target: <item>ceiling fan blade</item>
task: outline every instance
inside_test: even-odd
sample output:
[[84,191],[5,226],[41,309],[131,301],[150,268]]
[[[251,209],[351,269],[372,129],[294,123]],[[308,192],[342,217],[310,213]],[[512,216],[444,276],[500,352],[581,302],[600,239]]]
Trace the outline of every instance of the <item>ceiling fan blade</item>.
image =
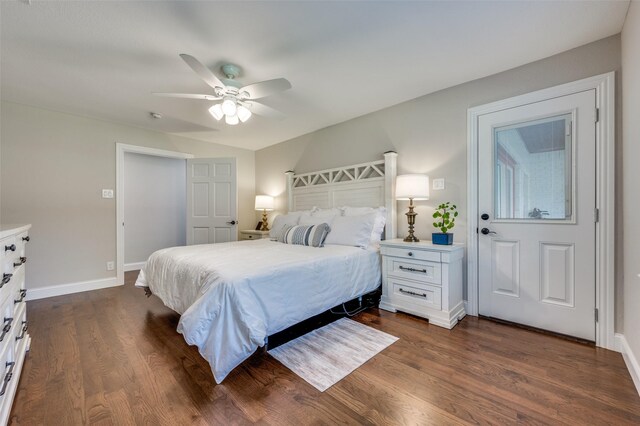
[[207,84],[213,88],[219,87],[220,88],[224,88],[225,86],[211,71],[195,58],[187,54],[180,54],[180,56],[194,72],[204,80]]
[[153,95],[164,97],[181,98],[194,99],[207,100],[212,101],[222,99],[222,98],[214,95],[198,94],[173,93],[153,93]]
[[245,102],[243,103],[251,112],[264,117],[272,118],[280,120],[284,119],[286,116],[281,112],[275,109],[265,105],[258,102]]
[[284,78],[279,78],[277,79],[269,80],[252,84],[242,87],[239,91],[240,93],[244,92],[248,93],[247,99],[259,99],[290,89],[292,86],[288,80]]

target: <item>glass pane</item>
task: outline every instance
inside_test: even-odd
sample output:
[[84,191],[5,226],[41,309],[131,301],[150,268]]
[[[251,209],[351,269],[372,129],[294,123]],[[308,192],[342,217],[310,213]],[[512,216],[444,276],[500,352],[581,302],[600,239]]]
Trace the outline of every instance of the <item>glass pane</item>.
[[572,184],[571,113],[544,119],[526,122],[494,129],[494,202],[496,219],[566,220],[572,218]]

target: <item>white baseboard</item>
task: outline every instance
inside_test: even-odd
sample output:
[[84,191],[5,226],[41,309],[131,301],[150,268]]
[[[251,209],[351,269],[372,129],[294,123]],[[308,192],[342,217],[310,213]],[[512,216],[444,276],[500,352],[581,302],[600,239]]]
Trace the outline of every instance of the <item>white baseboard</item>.
[[467,314],[465,315],[476,316],[478,315],[473,315],[469,313],[469,302],[467,300],[463,300],[465,312]]
[[139,270],[143,268],[146,263],[146,261],[142,261],[144,262],[140,262],[130,263],[124,264],[124,269],[125,273],[127,271]]
[[123,285],[125,283],[118,283],[116,276],[110,278],[100,279],[74,283],[35,288],[28,289],[26,299],[27,301],[81,292]]
[[638,363],[638,359],[631,349],[626,339],[623,334],[615,333],[615,339],[616,345],[622,354],[632,379],[640,396],[640,364]]

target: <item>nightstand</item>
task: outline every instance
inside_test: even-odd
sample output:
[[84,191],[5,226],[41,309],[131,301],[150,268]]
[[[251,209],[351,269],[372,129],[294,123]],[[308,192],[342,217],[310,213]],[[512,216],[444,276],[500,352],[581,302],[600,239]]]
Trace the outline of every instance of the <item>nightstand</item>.
[[269,231],[244,230],[240,230],[240,240],[256,240],[260,239],[269,238]]
[[392,312],[401,311],[427,318],[432,324],[451,329],[465,316],[462,289],[462,264],[464,253],[463,246],[459,244],[449,245],[435,245],[430,242],[407,243],[400,239],[381,241],[382,267],[382,296],[379,308]]

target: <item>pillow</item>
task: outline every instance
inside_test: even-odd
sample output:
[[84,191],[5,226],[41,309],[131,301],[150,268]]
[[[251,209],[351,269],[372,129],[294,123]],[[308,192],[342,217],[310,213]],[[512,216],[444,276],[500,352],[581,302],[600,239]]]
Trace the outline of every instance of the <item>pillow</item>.
[[328,208],[326,209],[315,207],[311,210],[310,214],[315,217],[328,217],[342,215],[342,208]]
[[334,219],[330,233],[327,237],[326,244],[353,246],[367,248],[371,242],[372,232],[379,212],[374,211],[366,214],[354,216],[339,216]]
[[277,215],[274,219],[269,235],[271,239],[276,239],[281,231],[287,226],[294,226],[298,224],[301,215],[298,211],[284,215]]
[[283,243],[316,247],[323,247],[325,240],[332,229],[325,222],[317,225],[298,225],[285,228],[278,237],[278,241]]
[[335,212],[326,210],[322,212],[314,212],[302,214],[298,223],[300,225],[318,225],[322,223],[327,223],[330,227],[333,220],[337,215]]
[[376,208],[368,207],[350,207],[346,206],[342,208],[344,216],[356,216],[372,212],[376,212],[378,214],[371,234],[371,243],[375,245],[380,243],[382,234],[386,223],[386,208],[381,206]]

